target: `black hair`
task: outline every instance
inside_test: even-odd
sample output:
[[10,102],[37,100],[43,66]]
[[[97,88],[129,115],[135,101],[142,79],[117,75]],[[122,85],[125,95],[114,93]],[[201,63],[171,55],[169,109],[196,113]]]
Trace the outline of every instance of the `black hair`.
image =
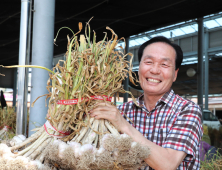
[[149,45],[156,42],[163,42],[168,44],[173,47],[176,53],[176,59],[175,64],[176,62],[175,69],[176,70],[180,67],[183,60],[183,53],[179,45],[175,44],[165,37],[163,36],[157,36],[143,43],[139,48],[138,53],[138,57],[139,63],[140,63],[143,53],[144,49]]

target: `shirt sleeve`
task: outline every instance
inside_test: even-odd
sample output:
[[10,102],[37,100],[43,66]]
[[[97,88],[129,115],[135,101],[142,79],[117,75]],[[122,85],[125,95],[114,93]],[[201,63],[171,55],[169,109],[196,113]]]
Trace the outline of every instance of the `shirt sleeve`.
[[195,160],[196,154],[199,154],[199,149],[200,141],[202,137],[203,133],[203,130],[201,121],[202,113],[200,108],[198,105],[192,104],[194,105],[189,105],[187,106],[180,112],[166,137],[166,139],[163,144],[162,146],[165,148],[169,148],[180,151],[184,151],[187,155],[184,161],[188,161],[189,162]]

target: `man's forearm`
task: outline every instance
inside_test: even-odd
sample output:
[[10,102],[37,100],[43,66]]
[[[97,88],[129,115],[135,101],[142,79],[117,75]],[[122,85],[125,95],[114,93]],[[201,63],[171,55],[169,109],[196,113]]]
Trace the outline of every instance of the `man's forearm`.
[[162,169],[166,170],[168,169],[172,170],[177,168],[186,155],[185,152],[173,150],[174,149],[167,149],[157,145],[146,138],[136,129],[127,122],[116,107],[113,106],[105,103],[100,103],[94,109],[90,111],[90,115],[91,117],[95,117],[97,119],[104,119],[108,120],[119,130],[123,133],[127,134],[127,135],[131,136],[134,141],[149,147],[151,152],[151,155],[146,159],[145,160],[149,166],[155,169]]
[[165,170],[170,169],[168,170],[176,169],[185,157],[186,155],[186,153],[181,151],[177,151],[172,149],[167,149],[157,145],[146,138],[136,129],[132,126],[125,120],[122,127],[121,132],[131,136],[134,141],[149,147],[151,152],[150,156],[146,159],[145,160],[148,165],[153,168],[157,170],[163,169]]

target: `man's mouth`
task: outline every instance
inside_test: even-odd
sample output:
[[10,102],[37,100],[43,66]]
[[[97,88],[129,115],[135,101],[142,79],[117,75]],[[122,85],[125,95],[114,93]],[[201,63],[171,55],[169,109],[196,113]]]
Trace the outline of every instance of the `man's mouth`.
[[156,83],[160,83],[161,81],[156,79],[146,78],[147,81]]

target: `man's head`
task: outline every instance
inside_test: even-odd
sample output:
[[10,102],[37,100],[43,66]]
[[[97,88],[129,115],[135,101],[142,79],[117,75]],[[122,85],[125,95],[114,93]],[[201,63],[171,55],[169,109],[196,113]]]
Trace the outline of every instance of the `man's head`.
[[171,87],[173,82],[176,80],[178,71],[181,64],[183,58],[183,54],[181,49],[179,46],[172,43],[166,38],[164,37],[156,37],[141,45],[140,49],[139,47],[138,55],[140,63],[139,70],[139,76],[140,84],[145,94],[153,95],[157,96],[161,96],[168,91]]
[[138,57],[139,63],[140,63],[143,53],[144,49],[149,45],[156,42],[162,42],[166,43],[174,48],[174,49],[176,53],[176,60],[175,65],[176,63],[175,67],[176,65],[175,69],[177,70],[180,66],[182,62],[183,58],[183,53],[180,47],[179,45],[178,47],[178,45],[171,42],[170,40],[163,36],[158,36],[156,37],[155,37],[147,41],[141,45],[138,51]]

